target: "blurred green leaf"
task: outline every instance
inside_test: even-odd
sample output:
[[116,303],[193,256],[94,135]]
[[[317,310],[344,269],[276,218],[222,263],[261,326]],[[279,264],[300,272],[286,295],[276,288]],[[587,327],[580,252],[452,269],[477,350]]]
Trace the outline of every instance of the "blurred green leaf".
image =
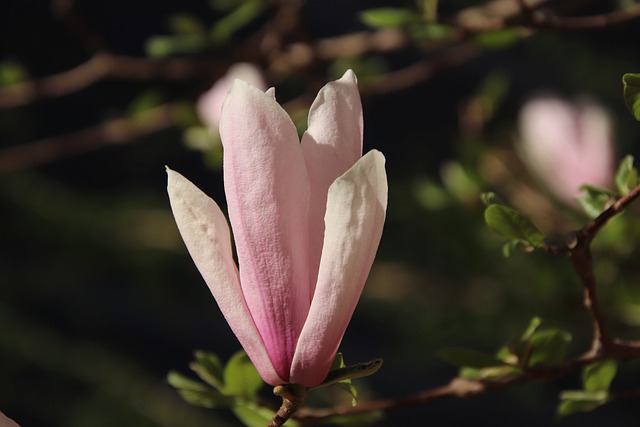
[[454,33],[455,29],[448,25],[433,23],[418,23],[411,26],[410,31],[412,37],[417,40],[436,40],[444,38],[449,37]]
[[162,58],[174,55],[178,55],[199,53],[206,49],[208,46],[206,39],[200,36],[190,35],[177,35],[173,36],[155,36],[148,38],[145,44],[145,48],[147,55],[153,58]]
[[222,363],[216,354],[204,352],[205,351],[196,351],[194,355],[197,361],[191,363],[190,367],[202,380],[221,391],[224,390],[224,386],[223,367]]
[[346,380],[344,380],[337,382],[332,385],[334,385],[341,389],[350,395],[351,399],[352,406],[356,406],[357,404],[357,390],[353,384],[352,384],[350,379]]
[[505,362],[492,355],[471,349],[459,348],[445,348],[436,353],[439,358],[455,366],[463,367],[480,368],[493,367],[506,365]]
[[531,222],[516,211],[506,206],[497,204],[492,204],[485,209],[485,220],[489,227],[505,238],[521,240],[530,244],[534,247],[538,247],[543,244],[544,238],[535,226]]
[[505,205],[504,201],[495,193],[493,192],[485,192],[480,194],[481,201],[487,206],[489,206],[493,204],[496,204]]
[[522,370],[518,367],[511,365],[505,365],[480,368],[462,367],[459,373],[459,376],[466,379],[473,380],[492,381],[502,379],[506,377],[521,374]]
[[21,63],[15,60],[8,59],[6,60],[0,61],[0,86],[5,86],[14,84],[18,83],[27,79],[28,75]]
[[[264,427],[268,425],[275,412],[267,408],[255,405],[255,404],[247,402],[242,402],[232,408],[232,410],[244,425],[248,427]],[[286,424],[286,426],[297,427],[298,423],[293,419],[289,419]]]
[[591,218],[595,218],[603,212],[614,195],[610,190],[595,186],[585,185],[581,187],[582,193],[578,198],[578,200],[585,213]]
[[513,28],[509,28],[492,31],[487,31],[479,33],[472,40],[479,46],[485,49],[502,49],[510,46],[520,39],[520,34],[518,30]]
[[528,361],[528,366],[534,366],[540,364],[554,364],[563,361],[568,344],[571,340],[571,336],[568,332],[556,329],[546,329],[548,330],[537,331],[532,335],[529,344],[531,348],[531,354]]
[[125,113],[127,117],[136,117],[138,114],[143,113],[152,108],[161,105],[165,100],[162,92],[157,89],[149,89],[136,96],[128,105]]
[[540,317],[536,316],[531,319],[531,320],[521,337],[521,341],[526,342],[530,342],[531,338],[538,328],[542,323],[542,319]]
[[191,35],[205,37],[207,32],[206,29],[200,20],[194,16],[182,13],[174,15],[169,18],[169,27],[173,33],[180,35]]
[[422,13],[426,22],[432,23],[437,21],[438,15],[437,11],[438,5],[438,0],[419,0],[418,5],[422,11]]
[[418,19],[414,12],[408,9],[387,7],[379,8],[365,10],[360,13],[360,18],[365,25],[375,28],[400,27],[417,21]]
[[324,420],[323,423],[330,425],[354,427],[366,426],[374,423],[379,422],[384,418],[384,414],[380,411],[376,411],[367,413],[352,415],[338,415],[329,417]]
[[214,24],[210,32],[211,41],[215,44],[220,44],[228,40],[232,34],[252,21],[265,9],[266,5],[264,1],[260,0],[246,0],[241,3],[232,11]]
[[175,371],[171,371],[167,376],[167,380],[170,385],[175,388],[180,389],[199,391],[205,391],[209,389],[207,386],[197,381],[191,379]]
[[186,377],[176,372],[169,372],[167,379],[168,383],[177,390],[181,397],[187,402],[193,405],[207,408],[224,407],[230,407],[233,403],[233,398],[225,395],[216,390],[209,387],[204,384]]
[[638,185],[638,172],[634,165],[634,157],[631,155],[626,155],[620,163],[615,178],[616,186],[620,194],[623,195],[629,193],[632,189]]
[[608,393],[605,391],[585,391],[580,390],[576,391],[565,391],[560,394],[561,401],[558,407],[557,412],[558,416],[562,417],[568,415],[578,412],[588,412],[607,402],[608,398]]
[[250,400],[254,398],[258,391],[264,384],[256,369],[244,351],[239,351],[232,356],[228,362],[223,372],[224,382],[225,386],[224,391],[225,395],[245,397]]
[[594,391],[608,391],[611,383],[615,377],[617,372],[617,362],[614,360],[607,360],[591,364],[585,367],[582,372],[582,379],[584,390],[593,392]]
[[623,85],[623,93],[626,104],[632,114],[636,119],[636,120],[640,120],[640,74],[627,73],[623,75],[622,79]]

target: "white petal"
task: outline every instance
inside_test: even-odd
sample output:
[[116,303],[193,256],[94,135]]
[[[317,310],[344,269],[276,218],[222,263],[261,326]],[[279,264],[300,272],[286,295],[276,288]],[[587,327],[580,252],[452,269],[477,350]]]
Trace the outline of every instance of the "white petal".
[[180,174],[167,168],[168,180],[168,189],[172,210],[180,232],[190,254],[231,328],[264,380],[269,384],[278,385],[284,383],[276,372],[248,309],[240,286],[237,268],[233,259],[229,229],[225,217],[216,203]]
[[302,331],[294,358],[290,381],[312,387],[320,383],[327,374],[346,328],[350,320],[370,270],[381,236],[386,212],[387,198],[387,184],[384,166],[385,158],[380,152],[373,150],[365,155],[350,169],[333,183],[329,190],[325,219],[326,229],[317,285],[308,316]]

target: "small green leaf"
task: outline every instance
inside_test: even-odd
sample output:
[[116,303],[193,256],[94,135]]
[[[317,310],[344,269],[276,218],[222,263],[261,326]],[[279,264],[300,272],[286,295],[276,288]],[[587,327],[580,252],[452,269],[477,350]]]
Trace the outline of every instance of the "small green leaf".
[[526,218],[514,210],[506,206],[497,204],[492,204],[485,209],[485,220],[489,227],[504,237],[510,239],[515,239],[527,242],[534,247],[540,247],[544,241],[544,237],[536,227]]
[[206,36],[206,30],[202,23],[199,19],[194,16],[185,13],[173,15],[169,19],[169,26],[173,33],[183,35],[187,35]]
[[564,358],[568,344],[571,340],[571,335],[565,331],[554,329],[546,329],[548,330],[537,331],[533,334],[529,342],[532,350],[527,366],[534,366],[540,364],[553,364],[561,362]]
[[493,367],[506,365],[505,362],[492,355],[471,349],[459,348],[446,348],[437,352],[437,356],[443,360],[455,366],[463,367],[480,368]]
[[223,372],[224,384],[224,394],[231,396],[237,396],[244,397],[250,400],[254,397],[258,391],[264,384],[256,369],[244,351],[239,351],[232,356],[228,362]]
[[590,391],[576,390],[574,391],[565,391],[560,394],[561,401],[558,407],[557,412],[558,416],[563,417],[578,412],[588,412],[600,406],[608,401],[608,392],[604,391]]
[[190,367],[202,380],[221,391],[224,389],[223,366],[219,358],[215,354],[202,351],[196,351],[194,355],[197,361],[191,363]]
[[508,47],[516,42],[520,39],[520,35],[519,30],[512,28],[481,32],[476,35],[473,40],[476,44],[485,49],[500,49]]
[[367,25],[374,28],[399,27],[409,24],[416,21],[416,15],[411,11],[407,9],[399,8],[386,7],[380,8],[370,9],[360,12],[360,19]]
[[259,0],[247,0],[242,2],[231,12],[215,23],[210,32],[210,39],[215,44],[221,44],[229,39],[231,35],[255,19],[266,8],[266,2]]
[[[273,410],[247,402],[242,402],[232,408],[232,410],[244,425],[248,427],[262,427],[267,426],[274,414]],[[296,427],[300,424],[293,419],[289,419],[286,423],[286,427]]]
[[363,426],[367,426],[381,421],[384,417],[383,413],[380,411],[375,411],[362,414],[350,415],[338,415],[329,417],[324,420],[323,424],[341,426],[356,427]]
[[530,342],[531,338],[538,328],[542,323],[542,319],[540,317],[536,316],[531,319],[531,320],[525,331],[521,337],[521,341],[526,342]]
[[640,120],[640,74],[627,73],[623,75],[622,79],[623,85],[623,93],[626,104],[632,114],[636,119],[636,120]]
[[189,35],[177,35],[173,36],[154,36],[148,39],[145,44],[145,48],[147,55],[153,58],[162,58],[174,55],[189,54],[199,53],[207,48],[207,42],[205,38],[199,36]]
[[585,367],[582,372],[582,378],[583,386],[586,391],[608,391],[611,383],[617,372],[617,364],[615,360],[607,360],[591,364]]
[[171,371],[167,376],[167,380],[169,384],[173,387],[177,389],[191,390],[200,391],[205,391],[209,389],[207,386],[197,381],[191,379],[175,371]]
[[620,163],[615,178],[616,186],[620,194],[625,195],[638,185],[638,170],[633,166],[634,158],[632,155],[627,155]]
[[333,384],[344,391],[349,394],[352,400],[352,406],[356,406],[357,404],[357,389],[352,384],[350,378],[349,380],[345,380],[337,382]]
[[132,100],[128,105],[125,113],[127,117],[134,117],[151,109],[160,105],[164,102],[164,97],[162,93],[156,89],[151,89],[141,93]]
[[588,185],[581,186],[582,194],[578,197],[578,201],[586,214],[591,218],[595,218],[603,212],[614,195],[610,190],[604,188]]
[[28,79],[28,74],[25,69],[19,61],[9,59],[7,60],[0,61],[0,86],[12,85]]
[[478,368],[465,367],[461,368],[459,373],[460,377],[471,380],[475,380],[490,381],[502,379],[511,376],[521,374],[522,370],[518,367],[510,365],[504,365],[500,366],[496,366],[483,368],[478,369]]
[[[378,371],[382,365],[383,361],[382,359],[376,359],[371,361],[354,365],[344,366],[330,370],[325,379],[318,387],[323,387],[335,383],[371,375]],[[344,365],[340,354],[340,359],[334,359],[334,365],[336,364],[336,360],[339,360],[338,364]]]
[[181,397],[187,402],[193,405],[209,408],[220,407],[230,407],[234,401],[231,397],[225,396],[216,390],[209,387],[204,384],[186,377],[176,372],[170,372],[167,377],[168,382],[172,387],[176,388]]
[[481,201],[487,206],[494,204],[506,205],[506,204],[496,193],[492,192],[485,192],[480,194]]

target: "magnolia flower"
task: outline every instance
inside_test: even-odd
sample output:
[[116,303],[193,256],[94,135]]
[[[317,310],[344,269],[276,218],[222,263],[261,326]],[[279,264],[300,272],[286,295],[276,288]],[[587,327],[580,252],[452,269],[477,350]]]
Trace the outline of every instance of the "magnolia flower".
[[379,244],[386,212],[387,186],[383,155],[374,149],[362,157],[362,109],[354,73],[348,70],[342,78],[323,87],[309,110],[309,126],[300,143],[293,122],[275,100],[273,88],[265,93],[237,79],[224,104],[220,126],[224,150],[224,182],[230,220],[233,230],[240,271],[233,260],[229,227],[217,204],[176,171],[168,170],[168,190],[174,215],[185,244],[229,324],[265,382],[275,386],[290,383],[311,387],[319,385],[326,377],[363,288]]
[[9,418],[1,412],[0,413],[0,427],[19,427],[19,426],[16,422]]
[[203,93],[198,100],[196,105],[196,109],[201,120],[209,127],[217,132],[221,115],[221,109],[224,101],[235,79],[242,80],[262,90],[266,90],[267,86],[260,70],[254,65],[250,63],[236,63],[230,67],[225,76],[216,81],[209,90]]
[[581,193],[580,188],[586,184],[605,187],[611,183],[614,172],[614,155],[611,137],[611,125],[608,115],[601,107],[593,103],[572,104],[556,98],[538,98],[528,102],[520,112],[519,123],[521,138],[520,149],[524,161],[532,170],[559,199],[572,204]]

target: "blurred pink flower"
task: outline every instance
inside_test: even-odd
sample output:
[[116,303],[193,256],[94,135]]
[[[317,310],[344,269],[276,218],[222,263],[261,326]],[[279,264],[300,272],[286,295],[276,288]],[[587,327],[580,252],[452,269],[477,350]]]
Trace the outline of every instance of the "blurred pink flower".
[[580,187],[585,184],[606,187],[611,184],[614,174],[614,151],[612,141],[612,132],[610,120],[603,108],[593,102],[585,102],[573,104],[557,98],[547,97],[530,100],[522,109],[519,116],[520,142],[520,153],[525,163],[540,180],[561,200],[570,204],[576,204],[576,199],[581,193]]
[[16,422],[9,418],[1,412],[0,413],[0,427],[19,427],[19,426]]
[[168,170],[168,191],[177,225],[191,255],[229,324],[265,382],[274,385],[294,383],[314,388],[326,377],[367,278],[381,237],[387,202],[387,183],[383,155],[374,149],[362,157],[362,110],[355,74],[348,70],[343,77],[320,90],[309,112],[309,126],[300,143],[295,126],[287,114],[275,100],[272,88],[265,93],[237,79],[224,105],[220,127],[224,150],[224,180],[229,213],[240,267],[239,272],[233,258],[228,225],[217,204],[178,173]]
[[221,109],[224,101],[236,78],[264,91],[267,89],[262,72],[254,65],[250,63],[236,63],[230,67],[225,76],[216,81],[209,90],[203,93],[197,101],[196,109],[201,120],[209,127],[217,132],[221,115]]

